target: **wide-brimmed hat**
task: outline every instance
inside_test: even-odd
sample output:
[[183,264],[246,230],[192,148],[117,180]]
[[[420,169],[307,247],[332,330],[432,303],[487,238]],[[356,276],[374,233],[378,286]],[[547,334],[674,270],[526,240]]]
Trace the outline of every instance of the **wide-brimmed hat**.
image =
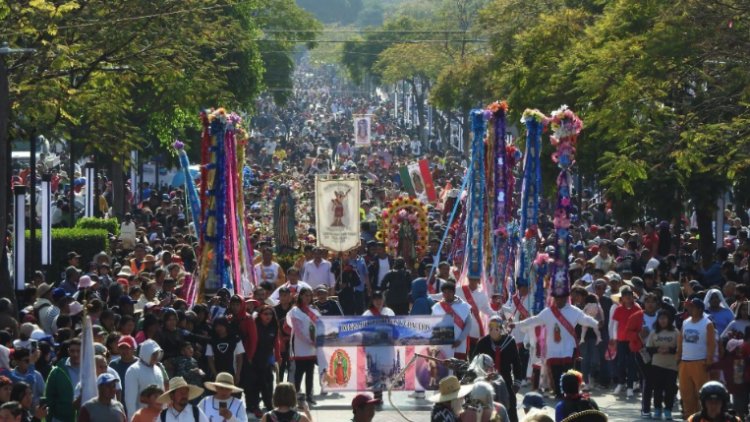
[[457,377],[451,375],[441,380],[439,384],[439,393],[429,398],[430,401],[438,403],[446,402],[466,396],[472,390],[473,386],[471,385],[461,385]]
[[604,422],[608,421],[608,416],[604,413],[598,410],[591,409],[584,411],[575,413],[569,416],[562,420],[562,422]]
[[234,393],[242,393],[244,390],[235,386],[234,383],[234,379],[232,375],[226,372],[218,373],[214,382],[204,382],[204,387],[210,391],[216,392],[218,388],[225,388],[230,390]]
[[84,288],[89,288],[95,285],[97,283],[90,276],[86,275],[79,277],[78,287],[79,289]]
[[162,404],[166,404],[170,403],[171,399],[170,394],[176,390],[183,388],[189,388],[188,400],[192,400],[198,397],[203,393],[204,389],[200,387],[188,384],[183,377],[175,377],[169,380],[169,387],[167,391],[157,398],[157,402]]
[[83,306],[80,302],[76,301],[72,301],[68,306],[69,306],[69,315],[74,316],[82,312],[83,310]]
[[41,283],[37,288],[37,297],[39,298],[43,297],[52,290],[52,286],[50,284],[46,283]]
[[156,262],[156,257],[155,259],[154,255],[148,254],[144,257],[144,262]]
[[117,275],[117,277],[130,277],[133,275],[131,271],[130,267],[126,266],[122,266]]

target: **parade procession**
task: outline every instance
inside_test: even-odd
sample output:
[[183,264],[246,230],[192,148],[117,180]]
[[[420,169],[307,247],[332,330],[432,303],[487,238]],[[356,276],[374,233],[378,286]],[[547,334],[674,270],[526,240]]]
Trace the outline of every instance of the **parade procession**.
[[0,0],[0,231],[4,232],[0,265],[0,422],[310,422],[317,421],[558,422],[681,420],[693,422],[750,422],[750,70],[750,5],[745,0],[663,1],[607,0],[127,0],[112,2],[70,0]]

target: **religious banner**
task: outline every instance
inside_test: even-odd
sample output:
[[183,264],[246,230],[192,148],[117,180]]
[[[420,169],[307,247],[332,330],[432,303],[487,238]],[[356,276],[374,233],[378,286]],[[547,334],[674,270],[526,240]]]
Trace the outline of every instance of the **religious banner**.
[[334,179],[327,175],[316,175],[315,196],[317,245],[335,252],[344,252],[359,246],[360,240],[360,180],[356,178]]
[[[418,354],[444,359],[452,357],[453,323],[449,316],[406,316],[386,317],[343,316],[341,317],[322,317],[317,324],[318,363],[321,369],[323,391],[371,391],[375,389],[385,390],[392,386],[394,390],[436,390],[440,379],[448,375],[448,368],[433,361],[421,358],[407,368],[408,363]],[[396,376],[406,368],[406,373],[401,377]]]
[[360,147],[369,147],[371,138],[371,115],[354,115],[353,123],[354,125],[355,142],[355,146]]

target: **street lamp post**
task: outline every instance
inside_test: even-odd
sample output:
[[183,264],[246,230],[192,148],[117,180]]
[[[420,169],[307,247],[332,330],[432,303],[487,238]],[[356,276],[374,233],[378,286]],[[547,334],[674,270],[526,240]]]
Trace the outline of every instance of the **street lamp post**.
[[[0,253],[2,257],[0,261],[0,275],[7,280],[7,267],[5,263],[5,255],[7,236],[9,204],[9,198],[11,198],[10,182],[12,175],[11,150],[9,140],[8,126],[10,117],[10,102],[8,69],[5,62],[4,56],[34,52],[34,49],[20,48],[10,48],[7,42],[3,42],[0,46]],[[3,283],[0,287],[0,293],[14,299],[14,288],[7,283]]]

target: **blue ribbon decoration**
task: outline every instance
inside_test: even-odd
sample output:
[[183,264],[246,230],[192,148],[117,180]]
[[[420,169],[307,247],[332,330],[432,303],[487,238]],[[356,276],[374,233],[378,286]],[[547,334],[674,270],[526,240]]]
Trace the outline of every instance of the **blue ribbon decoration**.
[[466,222],[468,229],[466,251],[467,249],[466,264],[468,265],[467,274],[468,278],[481,278],[483,261],[482,251],[483,245],[482,237],[484,224],[485,165],[484,142],[484,137],[486,130],[484,111],[479,109],[471,110],[471,120],[474,137],[472,143],[472,157],[471,161],[472,175],[469,190],[469,210]]
[[526,118],[525,123],[527,130],[523,180],[521,198],[520,234],[522,243],[519,253],[516,282],[517,286],[529,286],[531,266],[536,254],[536,235],[527,239],[526,232],[530,229],[536,230],[538,219],[538,211],[539,195],[541,187],[541,165],[540,160],[541,138],[543,123],[533,118]]

